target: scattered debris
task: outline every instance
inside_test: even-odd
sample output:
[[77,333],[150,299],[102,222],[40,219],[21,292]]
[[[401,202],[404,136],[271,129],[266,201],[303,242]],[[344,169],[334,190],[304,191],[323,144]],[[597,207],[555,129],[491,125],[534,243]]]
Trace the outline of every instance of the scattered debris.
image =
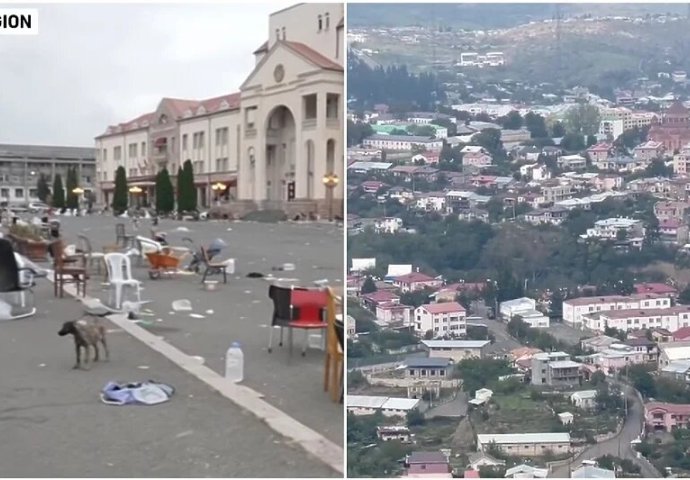
[[183,232],[188,232],[190,231],[189,228],[182,226],[180,226],[176,228],[176,231]]
[[38,365],[40,369],[41,368],[46,367],[46,364],[44,363],[42,363]]
[[101,392],[101,400],[106,404],[119,406],[132,404],[153,405],[166,402],[171,398],[175,391],[171,386],[150,380],[147,382],[138,382],[119,384],[115,382],[108,382]]
[[177,312],[180,311],[191,311],[192,309],[192,305],[190,301],[186,299],[179,299],[181,300],[176,300],[172,302],[172,309]]
[[228,227],[226,231],[232,231],[232,228],[230,227]]
[[247,294],[252,294],[252,291],[250,290],[245,290],[244,293]]
[[202,319],[206,317],[203,315],[198,314],[194,313],[191,313],[189,316],[193,318]]
[[263,278],[264,276],[265,275],[259,272],[251,272],[245,276],[248,278]]
[[136,368],[138,368],[144,370],[148,370],[150,367],[146,365],[141,365]]
[[274,271],[294,271],[296,266],[292,263],[285,263],[281,265],[276,267],[271,268]]
[[204,312],[209,315],[213,315],[214,314],[214,310],[213,309],[209,309]]
[[190,358],[194,359],[195,360],[201,364],[203,365],[205,362],[205,358],[201,356],[191,356]]

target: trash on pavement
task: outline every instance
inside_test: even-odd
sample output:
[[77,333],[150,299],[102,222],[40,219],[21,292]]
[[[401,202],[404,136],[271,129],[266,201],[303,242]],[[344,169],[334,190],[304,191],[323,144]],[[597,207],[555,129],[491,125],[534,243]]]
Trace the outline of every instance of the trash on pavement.
[[179,312],[180,311],[191,311],[192,309],[192,305],[190,301],[186,299],[180,299],[172,302],[172,307],[173,311]]
[[150,380],[146,382],[118,383],[109,381],[101,391],[101,398],[102,402],[110,405],[129,405],[133,404],[144,405],[153,405],[166,402],[171,398],[175,391],[174,388],[168,385]]
[[209,315],[210,315],[214,314],[214,310],[210,309],[209,309],[204,312]]
[[183,232],[188,232],[190,231],[189,228],[182,226],[180,226],[176,228],[176,231]]
[[192,313],[189,316],[193,318],[201,319],[205,318],[205,316],[200,314]]

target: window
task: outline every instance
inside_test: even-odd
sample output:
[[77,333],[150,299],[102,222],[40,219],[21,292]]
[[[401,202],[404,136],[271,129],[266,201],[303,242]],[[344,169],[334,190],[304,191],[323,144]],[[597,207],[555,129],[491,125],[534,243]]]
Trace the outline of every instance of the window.
[[146,144],[147,146],[146,142],[141,142],[141,155],[142,157],[146,157],[147,153]]
[[138,145],[135,143],[131,143],[133,144],[129,144],[129,150],[128,152],[129,158],[136,158],[137,156],[137,149]]
[[24,189],[22,188],[15,188],[15,198],[23,198],[24,196]]
[[315,120],[317,117],[317,94],[307,95],[303,96],[303,100],[304,118],[308,120]]
[[216,143],[215,141],[216,146],[224,146],[228,144],[229,134],[229,130],[227,127],[223,128],[216,129]]
[[107,162],[108,158],[108,154],[107,156],[108,151],[107,149],[103,149],[103,161],[106,162]]
[[114,159],[116,162],[121,160],[122,151],[122,147],[121,146],[118,146],[114,147]]
[[1,189],[0,190],[0,198],[9,198],[9,188],[3,188]]
[[276,41],[279,41],[280,39],[280,29],[277,28],[275,31],[276,39]]
[[282,40],[286,41],[286,31],[285,27],[282,27],[281,32],[282,30]]
[[257,110],[257,107],[250,107],[245,110],[245,122],[246,128],[250,130],[255,128],[255,118]]
[[182,137],[182,151],[186,151],[188,147],[188,134],[183,134]]
[[330,20],[329,13],[325,13],[324,18],[325,16],[325,29],[328,30],[330,25]]
[[318,32],[321,32],[323,29],[323,19],[322,15],[318,15]]

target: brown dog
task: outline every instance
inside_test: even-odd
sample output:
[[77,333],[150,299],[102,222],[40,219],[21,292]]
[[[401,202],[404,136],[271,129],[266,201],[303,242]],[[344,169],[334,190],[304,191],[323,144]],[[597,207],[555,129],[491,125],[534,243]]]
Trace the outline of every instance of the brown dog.
[[99,355],[98,342],[102,343],[106,361],[109,360],[109,352],[106,340],[106,332],[105,327],[98,322],[98,320],[87,318],[83,318],[76,321],[68,321],[64,323],[61,329],[58,333],[59,337],[71,334],[74,338],[76,353],[76,363],[73,369],[79,369],[81,366],[81,349],[83,348],[85,352],[85,356],[83,364],[84,368],[88,369],[90,358],[90,347],[93,347],[95,353],[93,361],[99,361]]

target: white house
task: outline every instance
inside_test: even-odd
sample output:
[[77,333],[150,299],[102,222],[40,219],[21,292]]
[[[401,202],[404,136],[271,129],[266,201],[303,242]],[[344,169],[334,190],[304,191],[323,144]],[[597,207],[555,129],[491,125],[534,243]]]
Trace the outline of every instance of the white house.
[[415,315],[414,330],[417,335],[422,336],[428,331],[432,331],[434,337],[453,336],[464,336],[466,333],[466,311],[464,307],[456,302],[447,302],[422,305],[415,310]]
[[379,411],[385,416],[391,417],[394,416],[404,416],[419,405],[420,400],[416,399],[389,397],[377,396],[347,395],[347,408],[348,412],[356,415],[372,415]]
[[591,409],[596,407],[597,390],[583,390],[581,391],[577,391],[570,395],[570,400],[577,408],[586,409]]
[[486,347],[492,343],[488,340],[423,340],[421,343],[429,353],[429,357],[449,358],[456,362],[460,361],[467,358],[482,358]]
[[571,441],[569,433],[543,433],[521,433],[499,434],[477,434],[477,451],[486,451],[490,446],[494,444],[504,452],[510,455],[531,457],[543,455],[547,449],[557,455],[568,453],[570,452]]
[[550,324],[549,317],[536,309],[536,300],[527,297],[523,297],[517,299],[501,302],[499,308],[500,315],[505,319],[509,320],[516,316],[520,316],[523,322],[527,323],[530,327],[537,328],[548,328]]
[[562,425],[567,425],[572,424],[574,420],[574,416],[572,413],[568,412],[563,412],[558,414],[559,421],[560,421]]
[[587,232],[580,237],[585,238],[595,238],[613,240],[617,240],[622,233],[624,239],[631,241],[637,241],[640,245],[645,235],[645,229],[641,220],[627,218],[615,217],[596,221],[593,228],[587,229]]
[[394,234],[402,228],[403,224],[403,219],[396,217],[386,217],[381,219],[376,219],[374,223],[374,229],[376,233],[389,233]]
[[582,327],[583,315],[599,312],[604,312],[612,310],[645,309],[658,308],[669,308],[671,305],[671,296],[667,294],[659,294],[646,293],[642,294],[635,294],[628,296],[621,296],[617,295],[609,296],[587,297],[568,299],[563,302],[563,321],[575,327]]

